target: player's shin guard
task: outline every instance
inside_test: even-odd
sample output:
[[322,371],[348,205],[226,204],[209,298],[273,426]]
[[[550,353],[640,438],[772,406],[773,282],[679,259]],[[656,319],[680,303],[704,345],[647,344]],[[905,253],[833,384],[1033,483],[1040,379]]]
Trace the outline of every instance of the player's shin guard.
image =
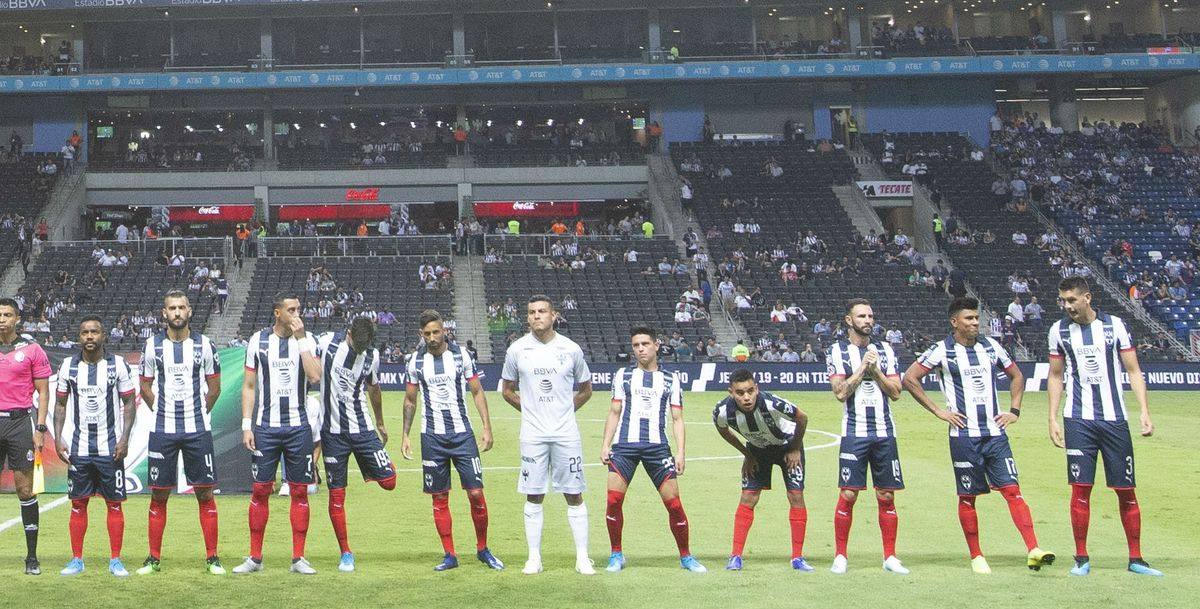
[[449,508],[448,495],[443,493],[433,495],[432,500],[433,520],[442,545],[443,549],[446,554],[456,555],[454,547],[453,534],[452,517]]
[[1116,489],[1118,500],[1121,521],[1126,534],[1129,551],[1129,556],[1131,560],[1141,559],[1140,540],[1140,530],[1141,526],[1140,509],[1134,488],[1128,489]]
[[678,496],[664,502],[668,512],[670,529],[676,541],[680,556],[683,557],[690,554],[689,539],[689,526],[686,513]]
[[206,558],[211,558],[217,555],[218,529],[218,513],[215,498],[211,497],[206,501],[198,502],[199,519],[205,545],[206,553]]
[[888,499],[878,498],[878,508],[879,524],[881,532],[884,556],[885,558],[890,557],[895,555],[895,549],[898,527],[898,514],[894,503],[894,499]]
[[149,550],[150,556],[156,559],[161,558],[161,550],[163,534],[165,529],[167,518],[167,505],[166,501],[159,501],[152,499],[149,507],[148,526]]
[[622,552],[623,515],[623,504],[625,493],[617,490],[608,490],[607,495],[606,518],[606,523],[612,552]]
[[1075,556],[1087,556],[1087,540],[1090,516],[1090,495],[1092,491],[1092,485],[1072,485],[1072,492],[1070,512],[1072,529],[1076,548]]
[[89,500],[88,496],[82,498],[72,499],[71,511],[69,521],[70,539],[73,558],[82,559],[83,551],[84,540],[88,526],[88,514],[87,512]]
[[834,523],[835,527],[835,555],[847,556],[848,539],[852,527],[853,517],[854,500],[848,500],[839,494],[838,502],[836,507]]
[[251,500],[249,506],[250,552],[250,558],[261,562],[264,535],[270,513],[269,504],[269,499],[273,491],[273,482],[254,482]]
[[806,532],[807,522],[807,511],[805,507],[791,507],[789,511],[789,521],[791,534],[792,558],[800,558],[804,556],[803,550]]
[[330,519],[341,553],[344,554],[351,551],[348,541],[345,510],[344,506],[346,490],[345,488],[331,488],[329,491],[328,511]]
[[588,514],[586,505],[582,503],[578,505],[569,505],[567,509],[567,516],[574,540],[576,549],[577,559],[586,559],[588,556],[588,545],[589,535]]
[[21,517],[25,532],[27,548],[27,558],[36,558],[37,552],[39,525],[40,513],[37,495],[27,500],[20,501]]
[[742,556],[749,531],[753,523],[754,517],[754,507],[739,503],[735,515],[732,549],[730,555],[737,556]]
[[487,548],[488,527],[489,521],[488,509],[485,497],[482,490],[475,492],[467,492],[471,510],[471,515],[476,535],[477,545],[476,551],[479,552]]
[[975,506],[976,497],[972,496],[960,496],[958,503],[958,515],[960,522],[966,541],[969,550],[970,558],[974,559],[982,554],[979,538],[978,518]]
[[289,513],[292,531],[293,549],[292,556],[293,560],[303,557],[310,516],[310,509],[308,501],[308,485],[304,483],[295,484],[289,483],[291,500]]
[[544,509],[542,504],[534,503],[527,501],[524,506],[524,518],[525,528],[530,560],[536,558],[540,561],[540,549],[544,518]]
[[1019,486],[1000,487],[1000,492],[1007,502],[1011,517],[1022,537],[1028,552],[1038,547],[1038,543],[1030,510],[1021,493]]
[[110,558],[120,558],[123,544],[124,522],[124,518],[122,506],[121,502],[111,501],[106,501],[106,522],[110,545]]

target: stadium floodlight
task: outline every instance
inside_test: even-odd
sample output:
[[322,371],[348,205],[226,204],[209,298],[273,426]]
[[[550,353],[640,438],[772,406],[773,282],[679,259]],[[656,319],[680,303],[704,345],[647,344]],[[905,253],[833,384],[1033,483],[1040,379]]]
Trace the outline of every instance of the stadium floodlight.
[[150,139],[151,135],[149,131],[142,130],[139,134],[139,138],[143,140],[146,140]]
[[517,127],[522,127],[523,125],[523,120],[519,119],[515,123]]
[[299,124],[297,123],[293,123],[293,125],[292,125],[295,130],[300,130],[301,128]]
[[355,122],[351,121],[349,124],[350,128],[353,129],[357,129]]
[[317,125],[321,128],[325,128],[327,127],[326,123],[322,122],[321,122]]
[[[554,123],[554,119],[550,118],[552,119],[547,119],[547,126],[552,127]],[[520,121],[518,121],[518,126],[520,126]]]

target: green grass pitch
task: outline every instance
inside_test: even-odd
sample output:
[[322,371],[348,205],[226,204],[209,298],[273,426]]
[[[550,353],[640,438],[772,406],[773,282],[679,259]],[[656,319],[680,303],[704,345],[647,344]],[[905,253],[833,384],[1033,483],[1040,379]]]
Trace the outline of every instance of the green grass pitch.
[[[36,579],[21,574],[24,542],[20,525],[0,532],[0,569],[6,606],[171,607],[478,607],[776,607],[847,602],[864,607],[926,607],[932,604],[989,607],[1102,607],[1135,602],[1140,608],[1193,606],[1200,593],[1200,519],[1195,510],[1200,473],[1193,451],[1200,436],[1196,393],[1158,392],[1150,397],[1157,430],[1153,438],[1135,438],[1145,557],[1168,575],[1158,580],[1125,572],[1126,550],[1114,494],[1100,487],[1094,492],[1090,544],[1094,572],[1087,579],[1068,576],[1072,548],[1064,457],[1046,438],[1045,393],[1028,394],[1023,418],[1010,432],[1025,495],[1031,507],[1042,548],[1058,552],[1059,563],[1036,574],[1024,568],[1024,548],[999,495],[979,499],[982,544],[994,572],[989,577],[972,574],[958,520],[944,426],[906,396],[895,408],[907,489],[897,499],[900,520],[898,553],[913,574],[901,577],[881,571],[881,550],[873,496],[861,496],[850,541],[850,573],[830,575],[837,468],[836,438],[841,410],[829,393],[788,393],[811,417],[807,446],[808,559],[818,570],[807,575],[790,571],[787,510],[781,482],[760,501],[741,573],[724,572],[739,489],[739,457],[715,434],[709,414],[720,393],[687,394],[688,461],[679,485],[690,520],[692,551],[711,571],[704,575],[681,571],[663,507],[643,471],[634,480],[625,504],[627,571],[615,575],[602,572],[609,552],[604,517],[606,471],[599,465],[600,440],[608,396],[600,392],[579,413],[588,467],[591,555],[601,573],[588,579],[573,572],[573,547],[561,497],[548,496],[543,546],[545,573],[531,577],[519,573],[526,556],[521,496],[516,493],[518,415],[494,393],[489,395],[497,446],[483,455],[491,520],[490,546],[509,568],[493,573],[473,559],[474,535],[463,492],[450,495],[461,568],[442,574],[430,569],[442,557],[427,496],[421,493],[420,462],[400,460],[401,394],[385,395],[390,450],[400,471],[398,489],[391,493],[352,480],[347,499],[350,541],[359,563],[355,574],[337,572],[337,546],[327,517],[325,488],[313,498],[307,555],[319,574],[309,579],[287,573],[290,544],[287,498],[275,497],[266,540],[264,573],[216,578],[203,574],[203,552],[194,500],[178,496],[171,501],[160,575],[116,580],[106,572],[108,545],[102,509],[93,504],[85,553],[88,571],[70,580],[56,574],[69,558],[68,506],[42,514],[40,551],[44,574]],[[247,496],[219,497],[221,520],[220,553],[229,569],[248,551]],[[131,571],[146,556],[146,496],[136,496],[126,505],[125,561]],[[0,521],[19,515],[14,496],[0,497]]]

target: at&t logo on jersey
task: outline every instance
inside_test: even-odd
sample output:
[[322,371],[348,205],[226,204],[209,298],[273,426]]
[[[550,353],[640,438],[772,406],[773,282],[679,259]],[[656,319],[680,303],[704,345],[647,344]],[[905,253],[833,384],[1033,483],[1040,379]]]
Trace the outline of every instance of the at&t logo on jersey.
[[552,392],[554,388],[552,380],[547,379],[541,379],[538,383],[538,388],[544,393],[548,394]]

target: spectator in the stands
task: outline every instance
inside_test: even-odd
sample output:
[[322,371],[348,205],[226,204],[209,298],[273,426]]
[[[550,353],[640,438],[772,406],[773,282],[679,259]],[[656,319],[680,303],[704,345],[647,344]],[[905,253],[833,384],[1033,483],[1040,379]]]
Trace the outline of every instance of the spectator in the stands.
[[1020,296],[1016,295],[1007,307],[1007,317],[1012,320],[1013,323],[1018,326],[1024,324],[1025,318],[1024,308]]
[[1024,306],[1023,311],[1025,322],[1036,329],[1041,329],[1042,325],[1043,308],[1040,305],[1036,296],[1032,296],[1029,303]]
[[828,340],[832,332],[830,324],[825,318],[821,318],[813,327],[813,332],[816,337],[823,341]]
[[900,248],[907,248],[910,244],[910,240],[902,228],[897,228],[893,240],[894,245]]

